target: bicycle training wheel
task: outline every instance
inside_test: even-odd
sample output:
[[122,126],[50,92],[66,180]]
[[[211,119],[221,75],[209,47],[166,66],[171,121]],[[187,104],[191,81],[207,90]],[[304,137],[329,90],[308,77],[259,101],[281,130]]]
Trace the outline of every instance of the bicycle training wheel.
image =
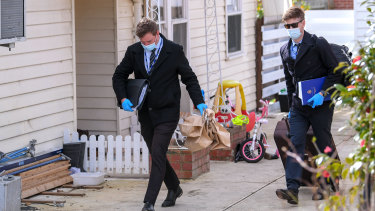
[[251,146],[253,141],[252,138],[242,141],[240,151],[241,155],[246,162],[250,163],[254,163],[258,162],[263,158],[265,154],[265,150],[264,146],[262,142],[256,141],[254,146],[254,150],[251,150]]

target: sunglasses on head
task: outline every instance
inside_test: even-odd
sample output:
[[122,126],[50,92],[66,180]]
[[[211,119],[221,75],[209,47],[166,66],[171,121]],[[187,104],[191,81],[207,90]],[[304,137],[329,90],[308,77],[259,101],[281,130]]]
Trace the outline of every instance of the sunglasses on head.
[[305,19],[303,19],[299,21],[294,23],[288,24],[284,24],[284,27],[287,29],[293,28],[297,28],[299,23],[303,21]]

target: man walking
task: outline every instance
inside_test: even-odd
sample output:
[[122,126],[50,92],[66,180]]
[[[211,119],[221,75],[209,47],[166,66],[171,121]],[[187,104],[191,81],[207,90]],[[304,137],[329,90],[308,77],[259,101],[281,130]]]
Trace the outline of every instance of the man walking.
[[144,17],[137,25],[135,34],[139,37],[140,41],[128,47],[122,62],[118,65],[113,76],[113,87],[120,107],[129,112],[133,111],[131,102],[127,98],[125,85],[130,74],[134,73],[136,79],[148,79],[151,91],[147,93],[145,101],[141,109],[138,113],[138,119],[141,125],[141,133],[146,142],[152,158],[152,163],[150,176],[148,185],[144,200],[144,206],[142,211],[152,211],[163,181],[168,189],[167,199],[162,203],[162,207],[169,207],[175,205],[176,198],[180,197],[183,192],[180,186],[180,182],[175,172],[168,161],[166,155],[170,141],[179,120],[180,108],[180,101],[181,93],[180,89],[179,74],[195,106],[200,110],[201,114],[207,107],[202,96],[200,87],[196,76],[189,65],[181,46],[166,39],[158,30],[157,24],[152,20]]
[[[308,128],[312,126],[314,134],[317,139],[316,143],[319,149],[323,152],[326,146],[331,146],[332,135],[331,134],[331,126],[334,107],[330,105],[331,101],[324,101],[325,90],[340,81],[340,75],[334,73],[334,69],[337,65],[337,61],[328,42],[323,38],[309,33],[304,30],[305,24],[305,15],[303,9],[296,7],[290,7],[283,16],[282,19],[290,37],[289,41],[281,47],[280,52],[283,64],[287,88],[289,106],[290,110],[288,115],[290,126],[290,131],[291,141],[293,145],[290,150],[294,149],[297,154],[303,158],[305,149],[306,135]],[[287,157],[285,170],[287,189],[280,189],[276,190],[276,194],[280,199],[284,199],[293,204],[298,204],[298,190],[300,186],[302,167],[291,157]],[[302,105],[301,100],[298,96],[298,82],[311,79],[323,77],[324,75],[326,78],[321,91],[308,100],[309,105]],[[318,192],[318,197],[315,193],[312,199],[323,199],[322,193]]]

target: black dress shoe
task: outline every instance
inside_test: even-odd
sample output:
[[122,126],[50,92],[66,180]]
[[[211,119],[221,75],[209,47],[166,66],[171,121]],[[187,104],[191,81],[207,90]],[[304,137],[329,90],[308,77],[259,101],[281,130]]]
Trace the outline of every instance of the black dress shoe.
[[153,204],[149,202],[145,202],[144,204],[144,208],[143,206],[142,211],[155,211],[154,206]]
[[168,193],[166,198],[162,204],[162,207],[167,207],[174,206],[175,204],[176,199],[182,195],[183,193],[183,192],[180,186],[176,189],[178,190],[168,190]]
[[288,189],[277,189],[276,191],[276,195],[281,199],[287,200],[289,204],[298,204],[298,190]]

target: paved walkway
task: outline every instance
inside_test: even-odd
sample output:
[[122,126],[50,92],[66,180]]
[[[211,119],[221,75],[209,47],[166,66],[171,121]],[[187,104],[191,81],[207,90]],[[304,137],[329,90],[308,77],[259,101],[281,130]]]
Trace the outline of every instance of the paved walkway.
[[[282,200],[278,199],[275,193],[276,188],[285,188],[285,181],[284,170],[280,159],[276,160],[263,160],[255,164],[250,164],[243,161],[237,163],[227,162],[211,161],[211,168],[210,172],[200,176],[194,180],[183,180],[181,186],[184,192],[183,196],[177,200],[177,204],[171,208],[161,208],[161,204],[166,196],[167,191],[164,185],[163,186],[155,206],[156,210],[173,211],[229,210],[233,211],[252,210],[256,211],[301,210],[316,210],[321,201],[317,202],[311,200],[311,188],[303,187],[300,191],[299,197],[300,201],[299,205],[295,206],[289,204]],[[86,193],[86,197],[52,197],[55,199],[63,199],[67,201],[62,209],[44,205],[36,205],[43,210],[127,210],[134,211],[141,210],[143,203],[142,203],[147,184],[147,179],[110,179],[106,181],[104,190],[76,190],[73,192],[82,192]],[[349,129],[345,129],[339,133],[338,129],[342,127],[349,118],[351,114],[347,111],[335,111],[334,120],[332,127],[332,132],[341,158],[345,157],[357,146],[351,139],[354,133]],[[270,114],[268,125],[262,126],[268,137],[272,148],[268,152],[273,152],[276,148],[273,139],[273,132],[276,124],[282,117],[284,113]],[[347,182],[341,182],[340,187],[345,188]],[[37,196],[39,198],[46,196]]]

